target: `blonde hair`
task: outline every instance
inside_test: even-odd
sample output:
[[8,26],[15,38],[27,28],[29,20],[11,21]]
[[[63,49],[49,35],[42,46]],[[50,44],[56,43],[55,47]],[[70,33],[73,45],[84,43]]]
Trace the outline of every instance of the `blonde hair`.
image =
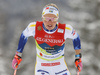
[[58,9],[59,10],[58,6],[56,4],[52,3],[45,5],[44,8],[50,6],[52,6]]

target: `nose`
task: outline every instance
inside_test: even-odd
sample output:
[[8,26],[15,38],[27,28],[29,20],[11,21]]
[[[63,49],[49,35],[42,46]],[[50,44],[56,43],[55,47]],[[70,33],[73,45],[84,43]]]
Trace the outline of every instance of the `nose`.
[[48,24],[52,24],[52,21],[50,20],[49,19]]
[[51,21],[51,19],[48,20]]

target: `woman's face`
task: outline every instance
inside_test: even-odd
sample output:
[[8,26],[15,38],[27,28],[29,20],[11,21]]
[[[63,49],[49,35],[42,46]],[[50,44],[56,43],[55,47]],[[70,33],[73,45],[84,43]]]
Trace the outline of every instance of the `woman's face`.
[[56,16],[52,14],[45,14],[42,18],[42,20],[44,24],[44,25],[46,28],[46,29],[50,30],[54,29],[56,25],[58,20]]

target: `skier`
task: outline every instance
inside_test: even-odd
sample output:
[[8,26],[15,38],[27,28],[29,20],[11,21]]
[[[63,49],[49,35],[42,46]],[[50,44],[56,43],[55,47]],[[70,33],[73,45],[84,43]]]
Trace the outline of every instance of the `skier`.
[[56,4],[51,3],[51,4],[46,5],[43,9],[42,14],[42,21],[40,22],[38,21],[30,23],[27,27],[22,33],[20,37],[20,38],[17,51],[16,52],[16,53],[12,62],[12,65],[13,69],[17,69],[19,65],[22,60],[22,55],[23,49],[28,39],[28,37],[33,36],[35,40],[36,44],[36,48],[37,54],[35,70],[35,75],[71,75],[69,71],[66,63],[64,57],[64,51],[65,41],[68,37],[69,38],[73,40],[73,44],[75,51],[75,65],[77,69],[77,70],[79,73],[82,69],[82,62],[81,57],[82,55],[80,49],[81,51],[81,47],[80,38],[77,32],[73,29],[71,25],[67,24],[62,24],[58,22],[59,16],[59,10]]

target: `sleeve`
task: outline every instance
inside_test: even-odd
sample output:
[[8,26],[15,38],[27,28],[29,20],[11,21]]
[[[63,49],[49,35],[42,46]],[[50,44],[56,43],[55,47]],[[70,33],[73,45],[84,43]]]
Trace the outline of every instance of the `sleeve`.
[[27,27],[22,33],[20,37],[18,46],[17,51],[21,53],[22,53],[25,45],[28,39],[28,37],[33,36],[33,38],[35,34],[35,30],[36,22],[31,22],[33,23],[30,23]]
[[80,49],[81,49],[81,43],[79,34],[75,31],[71,25],[67,25],[66,23],[65,32],[65,39],[68,38],[72,39],[74,48],[75,50]]

